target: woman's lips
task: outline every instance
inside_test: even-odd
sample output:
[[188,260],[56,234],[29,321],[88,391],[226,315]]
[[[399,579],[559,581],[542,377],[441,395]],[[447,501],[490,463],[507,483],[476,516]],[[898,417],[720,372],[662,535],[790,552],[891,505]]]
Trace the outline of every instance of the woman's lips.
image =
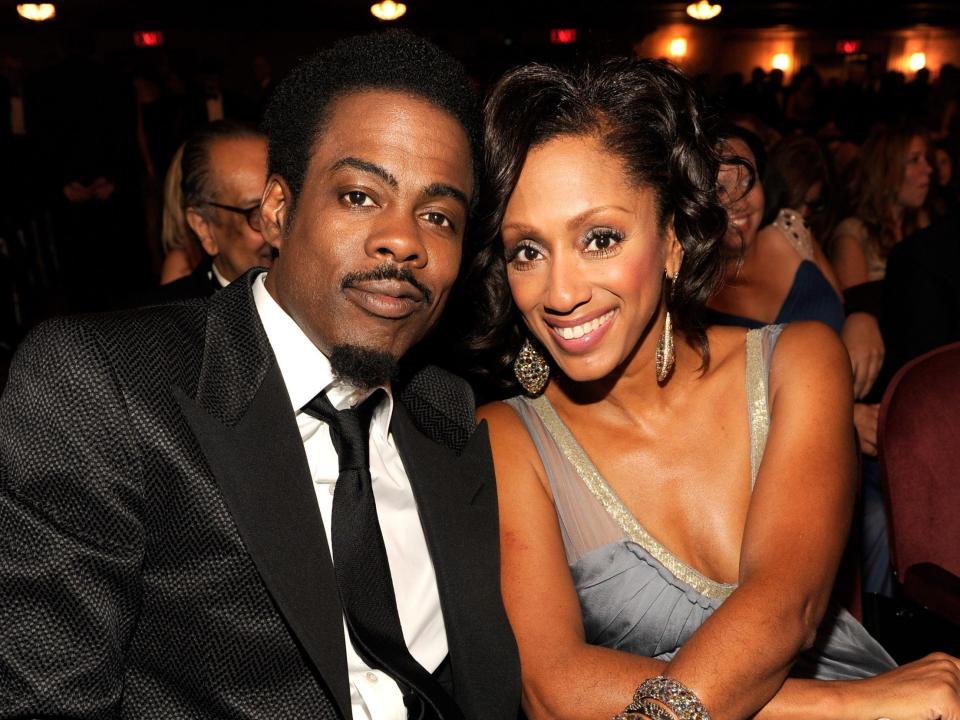
[[565,352],[578,353],[583,353],[593,348],[602,338],[610,326],[617,310],[613,309],[597,315],[573,321],[565,321],[561,323],[556,321],[547,323],[555,341]]
[[400,319],[408,316],[418,309],[423,301],[423,294],[416,288],[408,283],[396,281],[368,281],[357,283],[346,288],[344,292],[348,299],[362,309],[375,316],[387,319]]

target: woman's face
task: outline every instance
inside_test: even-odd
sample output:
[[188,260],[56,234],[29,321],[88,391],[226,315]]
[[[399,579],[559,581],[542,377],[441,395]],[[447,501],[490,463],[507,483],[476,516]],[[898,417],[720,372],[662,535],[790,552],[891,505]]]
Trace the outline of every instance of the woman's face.
[[662,232],[658,229],[655,191],[632,183],[620,158],[606,150],[592,137],[561,136],[529,151],[515,189],[508,202],[501,229],[512,296],[529,329],[568,377],[579,382],[604,378],[624,362],[644,338],[659,312],[665,271],[673,275],[679,267],[682,253],[671,226]]
[[726,238],[727,243],[735,247],[748,246],[753,242],[762,220],[764,205],[764,196],[762,186],[756,173],[756,160],[746,143],[738,138],[731,138],[723,142],[722,155],[740,157],[749,164],[752,172],[747,172],[744,167],[734,164],[722,164],[718,177],[721,190],[721,199],[728,214],[729,223]]
[[929,187],[932,169],[927,160],[926,154],[927,150],[926,143],[922,136],[916,136],[910,142],[908,146],[903,180],[897,198],[898,203],[904,208],[918,208],[922,206],[926,198]]

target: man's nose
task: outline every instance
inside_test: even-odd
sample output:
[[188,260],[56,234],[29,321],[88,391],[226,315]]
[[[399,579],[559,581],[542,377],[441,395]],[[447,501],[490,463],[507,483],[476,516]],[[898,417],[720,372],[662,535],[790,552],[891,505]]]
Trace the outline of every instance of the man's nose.
[[411,215],[403,212],[384,213],[382,220],[368,237],[366,243],[367,255],[381,260],[389,258],[399,264],[408,264],[414,267],[421,267],[426,264],[427,254],[417,219]]

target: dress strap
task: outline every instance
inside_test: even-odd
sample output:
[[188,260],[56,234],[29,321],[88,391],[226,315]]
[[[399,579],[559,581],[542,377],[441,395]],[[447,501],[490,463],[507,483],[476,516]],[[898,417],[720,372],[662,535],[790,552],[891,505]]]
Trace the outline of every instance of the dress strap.
[[788,208],[782,208],[772,224],[783,233],[789,243],[802,259],[813,260],[814,256],[813,247],[814,240],[805,220],[798,212]]
[[751,489],[754,487],[765,448],[770,421],[768,402],[768,387],[770,363],[774,347],[784,325],[770,325],[759,329],[749,330],[746,335],[746,388],[748,419],[750,431]]

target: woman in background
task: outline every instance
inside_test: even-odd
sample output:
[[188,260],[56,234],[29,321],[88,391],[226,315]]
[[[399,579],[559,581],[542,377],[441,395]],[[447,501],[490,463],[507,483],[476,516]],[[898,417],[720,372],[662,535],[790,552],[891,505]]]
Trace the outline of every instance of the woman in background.
[[181,184],[182,173],[181,166],[184,144],[181,144],[174,154],[166,174],[164,184],[164,200],[161,235],[162,245],[165,254],[161,270],[160,285],[166,284],[190,274],[199,265],[203,258],[203,251],[188,228],[183,210]]
[[781,151],[785,141],[773,151],[771,167],[765,167],[764,152],[758,138],[748,131],[735,125],[722,125],[718,131],[719,149],[723,159],[718,177],[729,219],[725,243],[729,249],[723,288],[709,301],[711,321],[721,324],[756,328],[764,325],[817,319],[840,333],[845,317],[842,302],[832,268],[811,233],[807,222],[820,202],[826,186],[826,164],[811,163],[811,171],[803,183],[805,188],[792,188],[780,172],[784,157],[791,154],[791,144]]

